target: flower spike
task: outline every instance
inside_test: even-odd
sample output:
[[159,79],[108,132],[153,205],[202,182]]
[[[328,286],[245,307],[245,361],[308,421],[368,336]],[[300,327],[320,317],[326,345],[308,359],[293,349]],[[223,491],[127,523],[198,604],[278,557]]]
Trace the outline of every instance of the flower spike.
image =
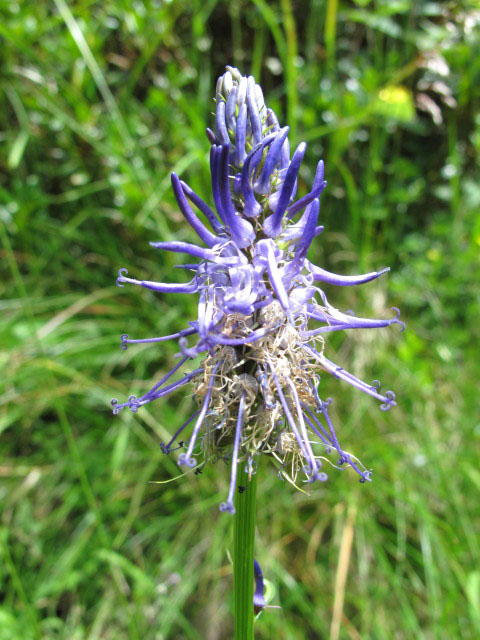
[[[281,127],[274,112],[266,106],[260,86],[230,66],[217,81],[214,128],[206,130],[210,148],[211,197],[203,199],[173,172],[171,185],[180,210],[200,242],[163,238],[150,243],[153,248],[193,256],[199,263],[177,265],[193,273],[190,283],[164,283],[130,278],[125,267],[119,270],[116,284],[122,288],[127,282],[161,293],[190,293],[199,295],[197,317],[178,332],[165,336],[132,340],[126,333],[121,336],[122,351],[134,344],[155,344],[171,339],[178,339],[178,363],[142,396],[130,395],[126,401],[111,400],[113,414],[126,408],[136,414],[144,405],[192,385],[197,408],[167,443],[159,445],[165,454],[181,450],[177,463],[191,469],[197,465],[194,451],[203,456],[199,472],[207,462],[223,459],[231,462],[228,498],[219,505],[222,512],[233,513],[238,464],[244,464],[253,473],[260,455],[265,454],[279,465],[281,474],[295,484],[299,476],[307,483],[326,481],[321,461],[331,454],[336,457],[328,462],[336,469],[353,469],[363,484],[371,480],[371,474],[354,455],[343,450],[328,411],[330,399],[321,400],[318,390],[321,377],[339,380],[377,400],[383,412],[396,406],[395,392],[382,390],[378,381],[367,383],[327,358],[329,333],[347,330],[370,330],[397,324],[405,328],[395,307],[393,317],[369,318],[338,310],[331,304],[322,288],[324,284],[344,287],[365,284],[387,273],[387,268],[360,275],[338,275],[313,264],[306,258],[314,239],[324,230],[319,224],[320,196],[326,186],[323,161],[319,160],[309,193],[297,196],[298,176],[307,145],[301,141],[290,159],[289,127]],[[265,608],[263,579],[260,567],[255,561],[255,611]],[[202,363],[174,380],[174,376],[198,356]],[[192,422],[193,426],[189,439],[183,435]]]

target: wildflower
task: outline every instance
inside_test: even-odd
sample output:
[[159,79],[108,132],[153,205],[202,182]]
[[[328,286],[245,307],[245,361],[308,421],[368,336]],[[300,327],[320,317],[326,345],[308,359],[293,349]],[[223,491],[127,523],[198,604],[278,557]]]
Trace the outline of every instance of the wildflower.
[[[377,399],[385,412],[396,404],[393,391],[381,392],[378,380],[369,385],[334,363],[325,354],[325,337],[329,332],[384,327],[397,323],[404,329],[397,309],[391,319],[367,319],[341,312],[331,305],[320,285],[352,286],[367,283],[386,273],[388,269],[357,276],[337,275],[313,264],[306,258],[311,243],[324,229],[318,222],[321,194],[325,187],[323,162],[319,161],[310,193],[296,199],[298,174],[307,145],[302,141],[291,156],[287,127],[281,128],[273,111],[265,106],[262,91],[252,77],[243,77],[238,70],[230,67],[217,83],[215,131],[208,129],[213,209],[173,172],[172,185],[179,208],[202,242],[198,245],[185,242],[150,242],[152,248],[191,255],[198,262],[181,266],[193,274],[189,283],[164,283],[130,278],[125,268],[119,270],[117,285],[134,284],[159,292],[199,294],[198,317],[176,333],[168,336],[132,340],[126,334],[121,337],[122,350],[135,343],[155,343],[177,338],[182,355],[174,368],[141,397],[130,396],[127,402],[112,401],[114,414],[127,407],[132,411],[193,383],[198,409],[161,449],[168,454],[189,424],[194,423],[190,437],[182,441],[184,451],[179,455],[178,464],[193,468],[210,460],[231,459],[230,490],[220,509],[232,513],[238,461],[244,461],[250,473],[255,473],[257,455],[265,454],[277,461],[281,474],[295,483],[300,472],[307,482],[327,480],[321,461],[339,468],[352,467],[363,482],[371,479],[371,472],[340,446],[329,412],[330,399],[321,399],[318,392],[321,370]],[[172,383],[170,379],[189,360],[203,355],[202,365]],[[325,455],[334,451],[338,457],[334,464]],[[197,211],[207,220],[209,227],[200,219]]]

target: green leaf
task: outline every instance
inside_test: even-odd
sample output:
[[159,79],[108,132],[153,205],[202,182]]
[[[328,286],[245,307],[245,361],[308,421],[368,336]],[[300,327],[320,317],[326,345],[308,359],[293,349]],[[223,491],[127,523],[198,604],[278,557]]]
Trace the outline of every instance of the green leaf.
[[388,85],[381,89],[378,93],[373,103],[372,109],[375,114],[394,119],[403,122],[408,122],[414,120],[415,116],[415,108],[412,94],[409,89],[401,85]]
[[13,170],[17,168],[22,160],[29,137],[28,130],[22,129],[17,136],[14,141],[9,153],[7,163],[8,168]]

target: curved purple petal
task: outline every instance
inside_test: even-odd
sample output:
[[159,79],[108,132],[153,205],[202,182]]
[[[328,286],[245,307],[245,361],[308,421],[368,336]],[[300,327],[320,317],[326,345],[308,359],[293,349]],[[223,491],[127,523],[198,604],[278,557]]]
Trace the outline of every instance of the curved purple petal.
[[190,423],[194,419],[198,416],[199,412],[197,411],[191,415],[175,433],[170,440],[166,445],[162,443],[160,445],[161,449],[164,454],[167,454],[171,452],[171,448],[173,444],[177,438]]
[[246,104],[242,104],[240,108],[237,123],[236,131],[235,152],[234,150],[235,164],[239,167],[241,167],[246,157],[245,145],[246,139],[247,117],[247,108]]
[[280,159],[279,166],[280,164],[280,169],[287,169],[290,163],[290,146],[289,142],[288,137],[287,137],[284,142],[281,149]]
[[206,134],[208,139],[211,144],[216,144],[217,142],[217,140],[215,134],[211,129],[207,127],[206,130]]
[[220,239],[206,228],[193,211],[188,201],[182,188],[181,182],[176,174],[172,172],[171,177],[172,185],[177,202],[185,218],[190,225],[201,239],[210,247],[218,243]]
[[224,100],[220,98],[217,103],[215,125],[216,131],[216,135],[221,144],[229,144],[229,137],[226,125],[225,114],[225,104]]
[[188,184],[183,181],[179,181],[185,194],[190,200],[205,216],[216,233],[221,233],[225,230],[215,214],[205,202],[193,191]]
[[235,514],[234,499],[234,493],[236,485],[237,467],[238,456],[242,433],[244,408],[245,404],[245,392],[243,392],[240,400],[236,425],[233,451],[231,465],[231,476],[228,496],[227,501],[220,504],[219,509],[223,512],[227,511],[232,514]]
[[235,210],[232,202],[230,188],[229,175],[228,171],[229,167],[229,149],[230,145],[224,145],[220,150],[220,155],[218,159],[219,169],[219,188],[221,201],[225,217],[225,221],[229,228],[233,239],[236,245],[240,248],[244,248],[252,244],[255,238],[255,233],[251,224],[238,215]]
[[323,192],[327,184],[323,179],[324,177],[324,165],[323,160],[320,160],[318,164],[311,192],[298,200],[289,206],[286,214],[288,219],[290,219],[309,204]]
[[180,331],[174,334],[152,338],[138,339],[130,339],[127,333],[121,336],[121,349],[125,351],[128,347],[128,344],[153,343],[168,341],[168,340],[182,337],[192,335],[197,333],[197,329],[193,328],[189,328]]
[[307,261],[306,262],[306,267],[313,275],[315,280],[338,286],[349,286],[362,284],[373,280],[379,277],[389,271],[389,267],[383,269],[377,272],[373,272],[361,275],[351,276],[343,276],[329,272]]
[[206,260],[214,260],[217,254],[212,250],[203,248],[193,244],[179,241],[172,241],[170,242],[148,242],[151,246],[157,249],[179,253],[183,253],[197,257]]
[[224,211],[220,194],[219,165],[219,149],[220,151],[222,146],[212,145],[210,152],[210,165],[211,173],[212,193],[216,209],[220,218],[225,225],[226,223],[226,216]]
[[303,142],[297,148],[290,164],[287,170],[279,197],[277,206],[274,213],[266,218],[264,222],[264,230],[267,236],[274,238],[278,236],[282,228],[281,223],[294,189],[299,169],[305,153],[307,144]]
[[245,102],[247,93],[247,78],[244,76],[242,76],[239,82],[237,92],[237,104],[240,108]]
[[262,125],[258,108],[255,91],[255,81],[252,75],[247,80],[247,90],[246,97],[252,132],[254,145],[262,141]]
[[280,130],[280,126],[277,118],[273,110],[269,108],[268,110],[267,108],[267,114],[266,123],[269,128],[271,132],[277,132]]
[[272,287],[281,305],[287,314],[289,320],[293,323],[290,309],[289,298],[279,271],[274,251],[273,240],[262,240],[257,243],[257,245],[261,251],[260,245],[262,244],[266,245],[267,268]]
[[286,269],[290,278],[295,277],[303,267],[308,250],[315,235],[320,205],[320,201],[316,198],[309,206],[310,208],[302,236],[297,246],[293,260],[288,265]]
[[124,286],[120,283],[127,283],[139,285],[146,288],[159,292],[186,293],[192,293],[197,291],[198,287],[195,279],[186,284],[173,284],[161,283],[150,281],[141,281],[127,277],[120,272],[128,273],[126,269],[120,269],[117,279],[117,286]]
[[255,191],[260,194],[267,194],[270,190],[270,178],[273,171],[279,160],[283,144],[289,132],[289,127],[285,127],[279,131],[268,152],[259,178],[256,182],[254,186]]
[[236,121],[235,117],[236,105],[237,87],[233,87],[229,93],[227,98],[226,105],[226,122],[228,129],[235,133],[236,127]]

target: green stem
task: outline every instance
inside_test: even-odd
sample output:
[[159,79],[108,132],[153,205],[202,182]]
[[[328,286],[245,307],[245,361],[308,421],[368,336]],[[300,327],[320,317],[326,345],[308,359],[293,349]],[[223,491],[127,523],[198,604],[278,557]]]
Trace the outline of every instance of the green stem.
[[237,487],[245,487],[244,492],[236,491],[234,523],[234,563],[233,567],[234,577],[234,618],[235,640],[252,640],[254,636],[254,611],[253,604],[254,582],[254,550],[256,503],[256,475],[252,476],[250,482],[245,471],[245,462],[240,462],[237,468]]
[[327,68],[330,72],[334,70],[335,58],[336,36],[336,32],[338,8],[338,0],[328,0],[327,3],[325,23],[325,35],[324,33],[326,54],[327,58],[326,63]]

